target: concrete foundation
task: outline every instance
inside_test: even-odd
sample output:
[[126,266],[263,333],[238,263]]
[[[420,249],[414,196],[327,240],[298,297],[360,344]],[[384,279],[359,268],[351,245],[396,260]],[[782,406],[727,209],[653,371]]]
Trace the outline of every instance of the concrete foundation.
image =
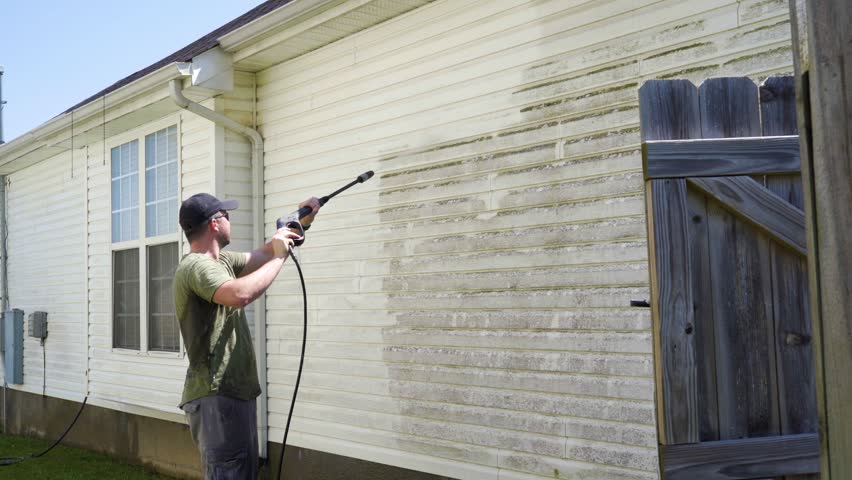
[[[201,478],[199,454],[191,439],[187,425],[118,411],[87,404],[75,425],[63,441],[63,445],[73,446],[104,453],[128,463],[143,465],[170,476],[195,479]],[[382,480],[451,480],[447,478],[322,452],[292,446],[287,449],[285,461],[285,479],[290,480],[350,480],[359,479]],[[72,421],[80,407],[80,403],[13,390],[6,389],[4,403],[0,395],[0,407],[5,415],[6,433],[30,436],[52,441],[59,438]],[[276,479],[281,444],[268,442],[269,462],[263,462],[260,479]]]
[[[126,413],[87,404],[75,425],[64,439],[62,444],[104,453],[128,463],[145,465],[162,473],[180,478],[200,478],[199,454],[192,442],[188,427],[183,424]],[[70,424],[79,410],[81,403],[7,389],[5,409],[7,433],[30,436],[52,441],[60,437]]]

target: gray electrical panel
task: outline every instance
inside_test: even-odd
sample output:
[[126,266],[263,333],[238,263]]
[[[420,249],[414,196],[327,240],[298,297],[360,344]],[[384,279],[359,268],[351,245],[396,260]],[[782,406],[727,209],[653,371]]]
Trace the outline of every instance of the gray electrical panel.
[[4,336],[4,355],[5,383],[10,384],[23,384],[23,334],[24,312],[18,309],[14,309],[5,311],[3,324]]
[[40,311],[36,311],[29,314],[28,331],[29,336],[41,339],[43,341],[47,336],[47,312]]

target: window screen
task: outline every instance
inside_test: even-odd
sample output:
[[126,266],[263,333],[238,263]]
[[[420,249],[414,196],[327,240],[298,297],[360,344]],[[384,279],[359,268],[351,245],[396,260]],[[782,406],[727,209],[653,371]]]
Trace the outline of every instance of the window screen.
[[172,351],[179,351],[180,341],[179,329],[175,314],[173,287],[173,280],[178,261],[178,245],[176,242],[148,247],[148,282],[149,350]]
[[146,232],[147,237],[177,232],[178,189],[177,156],[177,130],[175,125],[145,136],[145,172]]
[[111,162],[112,194],[111,198],[112,220],[112,242],[120,242],[137,239],[139,218],[138,207],[138,139],[111,149]]
[[140,345],[139,264],[139,249],[129,249],[114,252],[113,263],[113,344],[115,348],[139,349]]

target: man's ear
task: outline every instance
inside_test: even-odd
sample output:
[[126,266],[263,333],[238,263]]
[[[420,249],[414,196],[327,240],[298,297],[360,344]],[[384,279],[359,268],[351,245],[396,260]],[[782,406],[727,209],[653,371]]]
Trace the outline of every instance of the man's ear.
[[214,219],[210,219],[208,222],[208,231],[212,232],[213,233],[218,233],[220,229],[219,222]]

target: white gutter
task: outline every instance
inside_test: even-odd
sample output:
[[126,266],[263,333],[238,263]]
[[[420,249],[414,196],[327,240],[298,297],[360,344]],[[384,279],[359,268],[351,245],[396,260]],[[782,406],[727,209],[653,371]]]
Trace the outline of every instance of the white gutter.
[[[172,79],[169,84],[169,92],[171,97],[178,106],[224,127],[248,137],[252,145],[251,161],[253,174],[252,181],[252,200],[254,232],[254,246],[261,245],[264,240],[264,219],[263,190],[264,186],[263,169],[264,144],[261,135],[255,130],[239,123],[228,117],[189,100],[182,93],[183,83],[181,79]],[[258,400],[259,436],[259,453],[264,459],[267,455],[268,425],[267,358],[266,319],[266,294],[259,297],[254,303],[255,309],[255,336],[256,342],[259,380],[262,392]]]

